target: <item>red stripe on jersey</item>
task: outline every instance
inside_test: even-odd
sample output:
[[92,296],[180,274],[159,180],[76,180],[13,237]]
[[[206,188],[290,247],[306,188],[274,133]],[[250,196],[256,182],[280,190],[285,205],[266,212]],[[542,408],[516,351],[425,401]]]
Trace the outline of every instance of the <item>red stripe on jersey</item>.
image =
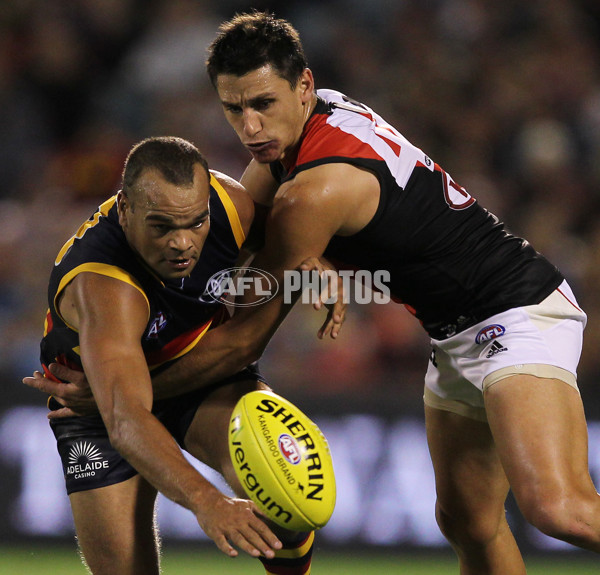
[[[57,364],[63,365],[75,371],[82,372],[83,370],[80,365],[69,360],[65,354],[60,354],[54,359]],[[55,382],[63,382],[51,373],[48,368],[46,364],[42,364],[42,367],[45,377]]]
[[49,371],[48,367],[44,364],[42,364],[42,366],[45,378],[49,379],[55,382],[61,383],[61,380],[55,376]]
[[[387,145],[391,148],[395,155],[399,157],[402,148],[401,145],[386,137],[381,133],[377,135],[385,141]],[[395,135],[393,130],[385,126],[378,126],[379,130],[384,130],[388,132],[393,135]]]
[[213,320],[213,317],[210,320],[202,325],[182,334],[169,342],[159,350],[153,351],[145,354],[146,360],[149,366],[156,366],[172,359],[193,342],[207,327]]
[[[383,160],[383,158],[370,146],[355,136],[327,124],[328,115],[315,115],[309,121],[305,130],[305,139],[299,151],[294,167],[329,157],[341,157]],[[384,140],[389,143],[387,139]]]
[[[414,316],[416,316],[416,309],[413,307],[407,304],[403,304],[404,306],[407,310],[410,313]],[[399,302],[397,303],[402,303],[401,300],[396,300]]]
[[557,288],[557,291],[566,299],[568,303],[578,310],[579,312],[583,312],[583,310],[576,305],[565,293],[562,292],[560,288]]

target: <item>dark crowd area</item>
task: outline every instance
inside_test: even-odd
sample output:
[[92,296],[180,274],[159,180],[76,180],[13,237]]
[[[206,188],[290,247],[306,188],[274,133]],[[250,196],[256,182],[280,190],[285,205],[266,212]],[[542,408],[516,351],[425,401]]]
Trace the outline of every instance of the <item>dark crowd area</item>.
[[[370,106],[451,174],[454,180],[558,266],[570,282],[589,318],[578,380],[590,417],[600,418],[600,399],[596,389],[600,373],[600,108],[600,4],[595,0],[357,0],[257,2],[226,0],[23,0],[0,3],[0,342],[0,368],[4,375],[2,408],[21,403],[43,404],[45,399],[19,382],[38,367],[38,344],[42,334],[48,276],[58,249],[97,206],[117,190],[124,157],[133,143],[152,135],[177,135],[193,141],[206,155],[211,167],[239,178],[249,157],[226,122],[203,67],[207,48],[221,21],[250,8],[269,9],[298,27],[319,88],[335,88]],[[324,316],[301,304],[285,322],[264,356],[262,367],[274,387],[292,398],[302,397],[341,409],[389,412],[421,410],[422,382],[429,354],[428,339],[417,321],[399,304],[353,305],[338,342],[320,342],[315,335]]]

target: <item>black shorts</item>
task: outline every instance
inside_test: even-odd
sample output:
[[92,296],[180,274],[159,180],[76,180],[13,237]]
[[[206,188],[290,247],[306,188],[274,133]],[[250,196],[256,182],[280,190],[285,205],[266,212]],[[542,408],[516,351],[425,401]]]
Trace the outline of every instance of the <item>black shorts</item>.
[[[122,482],[134,476],[137,472],[112,446],[109,440],[107,430],[99,414],[94,416],[73,417],[51,420],[50,425],[57,441],[57,447],[61,459],[68,494],[102,487]],[[167,429],[183,449],[184,438],[199,406],[210,393],[217,388],[239,381],[246,380],[265,381],[254,364],[233,376],[211,386],[176,397],[155,402],[152,412]]]

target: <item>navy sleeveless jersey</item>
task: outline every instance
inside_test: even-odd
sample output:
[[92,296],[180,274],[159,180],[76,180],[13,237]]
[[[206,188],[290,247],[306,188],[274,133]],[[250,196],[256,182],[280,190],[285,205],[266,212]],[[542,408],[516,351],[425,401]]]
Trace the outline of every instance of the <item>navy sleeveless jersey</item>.
[[56,362],[81,370],[78,334],[64,322],[57,310],[56,303],[65,286],[80,272],[92,272],[116,278],[137,288],[147,300],[149,310],[148,321],[141,343],[149,368],[155,368],[187,353],[212,325],[225,317],[223,304],[205,294],[208,280],[216,273],[235,266],[240,247],[244,240],[244,233],[235,206],[224,189],[215,178],[210,176],[210,229],[198,262],[188,277],[174,281],[163,281],[150,270],[130,248],[118,220],[115,196],[104,202],[92,216],[64,246],[59,253],[50,277],[48,292],[49,304],[41,347],[41,360],[46,375],[54,379],[47,369],[49,363]]
[[333,90],[319,90],[317,107],[305,127],[294,164],[286,173],[279,162],[271,164],[272,175],[282,183],[294,178],[299,172],[326,163],[343,162],[369,170],[378,178],[381,190],[378,209],[366,227],[352,236],[333,236],[325,252],[341,269],[389,270],[391,278],[389,286],[393,298],[401,302],[419,318],[431,336],[442,339],[492,315],[510,308],[538,303],[553,291],[563,280],[561,273],[526,241],[508,233],[498,219],[478,204],[474,198],[441,168],[371,109]]

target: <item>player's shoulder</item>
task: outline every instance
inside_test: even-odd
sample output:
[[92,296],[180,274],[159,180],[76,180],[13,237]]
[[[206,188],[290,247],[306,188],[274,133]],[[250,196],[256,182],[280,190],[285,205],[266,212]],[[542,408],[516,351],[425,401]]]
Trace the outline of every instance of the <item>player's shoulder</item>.
[[229,195],[230,193],[237,194],[235,193],[245,192],[244,188],[238,181],[222,172],[210,168],[211,180],[211,184],[215,185],[214,184],[214,179]]
[[[371,123],[373,120],[374,111],[363,103],[354,99],[341,92],[330,89],[319,89],[317,92],[318,102],[315,111],[319,114],[329,117],[328,124],[335,125],[344,125],[347,121],[354,125],[358,122]],[[331,117],[335,117],[335,121],[331,121]]]
[[254,216],[254,205],[252,199],[242,184],[233,178],[221,172],[211,169],[210,172],[213,179],[213,188],[215,182],[227,195],[233,204],[236,210],[241,223],[245,230],[248,229]]
[[375,117],[370,109],[348,98],[341,93],[331,90],[318,90],[315,111],[307,123],[297,153],[292,171],[294,173],[325,163],[345,162],[365,165],[382,158],[373,147],[374,137]]
[[276,213],[285,226],[289,226],[300,221],[307,226],[315,226],[344,235],[351,235],[359,231],[371,220],[379,204],[380,192],[379,180],[371,171],[362,169],[358,166],[345,162],[332,162],[315,166],[297,173],[295,177],[281,186],[274,203]]
[[342,102],[346,96],[342,93],[336,90],[324,88],[319,88],[316,92],[318,98],[328,104],[332,102]]
[[357,169],[352,164],[344,162],[334,162],[333,161],[314,165],[297,172],[292,178],[282,185],[283,190],[287,184],[289,189],[301,190],[305,188],[311,189],[321,194],[326,195],[333,190],[346,187],[354,184],[351,179]]

